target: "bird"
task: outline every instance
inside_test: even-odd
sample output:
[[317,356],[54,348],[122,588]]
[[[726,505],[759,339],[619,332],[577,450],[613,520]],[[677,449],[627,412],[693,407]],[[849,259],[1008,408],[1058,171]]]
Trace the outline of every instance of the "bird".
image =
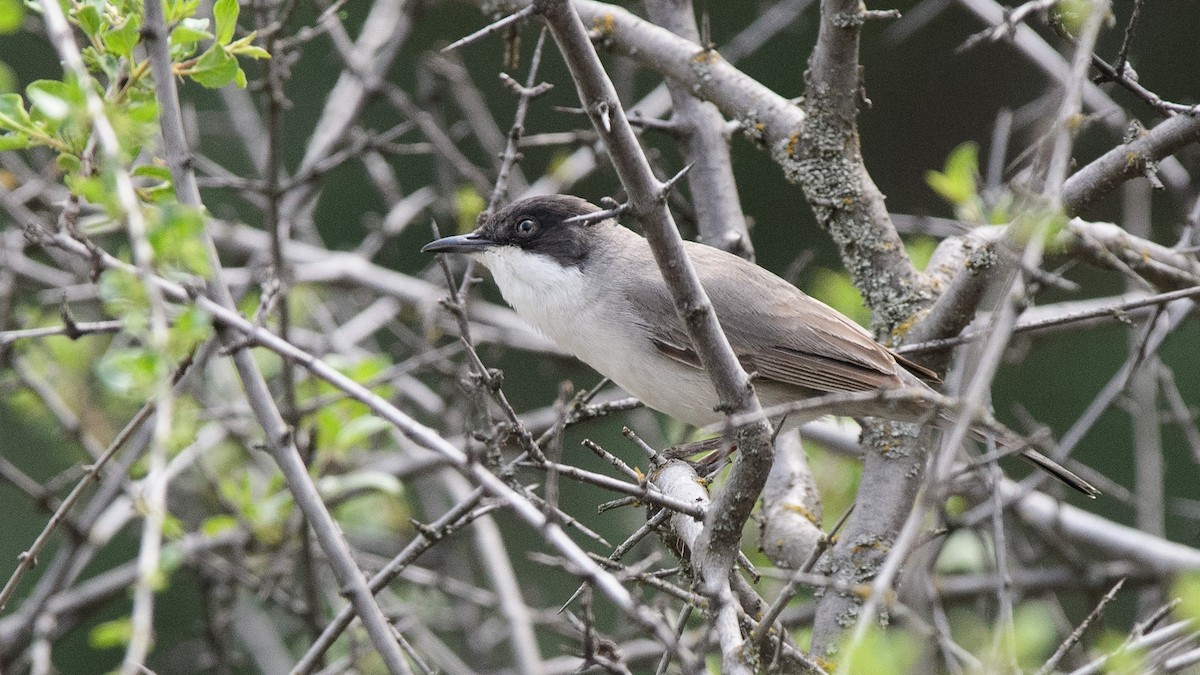
[[[533,328],[650,407],[687,424],[702,428],[723,421],[717,394],[678,313],[647,240],[586,200],[572,195],[541,195],[522,199],[496,211],[471,233],[440,238],[422,247],[422,253],[464,253],[487,267],[506,302]],[[754,387],[765,410],[820,396],[913,388],[934,393],[927,381],[936,381],[936,374],[881,345],[857,323],[762,267],[717,248],[686,241],[684,247],[733,350],[746,372],[755,372]],[[854,417],[872,416],[903,421],[921,421],[930,418],[930,404],[919,399],[857,397],[837,409],[838,414]],[[1100,494],[1090,483],[1018,440],[1014,443],[1023,457],[1087,496]],[[791,428],[820,415],[801,411],[785,418]]]

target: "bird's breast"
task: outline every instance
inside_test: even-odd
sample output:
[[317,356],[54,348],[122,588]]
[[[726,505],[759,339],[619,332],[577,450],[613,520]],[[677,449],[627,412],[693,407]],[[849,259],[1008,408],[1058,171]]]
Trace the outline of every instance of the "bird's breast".
[[623,306],[622,293],[602,294],[593,285],[603,280],[590,280],[578,267],[564,267],[542,256],[529,253],[515,247],[502,247],[478,255],[478,259],[489,268],[506,302],[529,324],[557,344],[649,406],[685,423],[703,427],[722,418],[713,410],[717,397],[706,372],[666,357],[657,350],[631,308]]

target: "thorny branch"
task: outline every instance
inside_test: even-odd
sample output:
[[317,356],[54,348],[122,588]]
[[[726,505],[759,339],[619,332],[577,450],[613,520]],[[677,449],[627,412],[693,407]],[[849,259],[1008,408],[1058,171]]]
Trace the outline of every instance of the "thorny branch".
[[[948,58],[972,34],[1005,67],[1033,63],[1042,93],[1005,101],[982,199],[993,207],[1001,194],[1031,203],[1038,193],[1048,237],[1027,236],[1031,209],[1012,211],[1016,224],[959,223],[936,235],[944,239],[925,272],[917,272],[877,186],[917,183],[928,160],[894,156],[903,178],[867,160],[880,150],[869,131],[859,131],[859,106],[900,95],[873,76],[880,40],[863,22],[888,21],[887,38],[914,34],[949,3],[921,3],[903,16],[851,2],[823,1],[802,97],[746,59],[781,48],[805,55],[807,0],[782,0],[732,31],[718,8],[651,0],[646,20],[623,8],[591,0],[488,3],[488,26],[445,27],[415,4],[321,2],[308,17],[296,1],[246,3],[234,30],[272,54],[268,66],[248,69],[249,87],[221,89],[216,110],[191,103],[195,84],[171,71],[177,50],[161,4],[146,3],[130,58],[96,59],[116,38],[82,40],[77,5],[24,19],[87,87],[82,172],[104,173],[116,193],[119,214],[92,203],[64,174],[71,162],[37,149],[0,154],[0,205],[16,225],[0,233],[0,479],[38,520],[16,553],[0,602],[0,669],[72,670],[67,643],[97,613],[119,610],[130,622],[127,673],[166,664],[171,597],[158,582],[188,584],[175,563],[199,579],[203,624],[187,656],[218,671],[378,668],[389,672],[574,672],[581,664],[617,671],[701,672],[705,659],[721,657],[726,670],[814,671],[850,666],[810,657],[795,630],[812,628],[812,654],[854,653],[840,650],[857,615],[860,637],[879,608],[951,673],[1000,665],[1093,673],[1138,653],[1146,668],[1175,673],[1200,661],[1195,625],[1160,599],[1173,597],[1172,576],[1200,569],[1200,551],[1169,538],[1200,519],[1200,503],[1170,492],[1200,457],[1193,384],[1177,366],[1199,286],[1195,103],[1166,101],[1141,50],[1157,29],[1154,3],[1136,2],[1114,54],[1094,53],[1095,23],[1038,34],[1050,2],[1028,2],[1006,12],[991,0],[959,0],[986,24],[960,22],[928,41]],[[1031,400],[1016,414],[1031,441],[1102,485],[1112,506],[1137,511],[1140,530],[1003,477],[996,451],[970,457],[896,424],[872,424],[862,439],[831,422],[804,429],[808,461],[792,437],[776,462],[765,445],[765,425],[739,439],[732,471],[710,459],[686,462],[698,445],[604,384],[555,402],[556,382],[582,373],[487,292],[478,293],[480,269],[453,267],[448,301],[441,272],[415,269],[411,256],[430,213],[445,229],[469,228],[482,204],[485,211],[530,193],[577,191],[591,199],[625,190],[625,225],[643,226],[662,256],[734,423],[760,423],[752,377],[723,347],[700,290],[680,266],[674,222],[694,224],[701,240],[771,263],[791,251],[772,237],[777,204],[789,213],[783,227],[807,240],[800,195],[767,192],[740,142],[775,163],[774,172],[801,188],[875,320],[896,350],[949,368],[950,395],[929,403],[986,414],[994,373],[1032,352],[1119,334],[1131,345],[1124,360],[1093,359],[1085,369],[1107,382],[1097,392],[1077,372],[1037,374],[1052,395],[1071,390],[1055,415]],[[220,340],[203,340],[133,404],[99,388],[111,356],[135,344],[163,351],[190,327],[181,307],[201,307]],[[212,274],[203,282],[164,268],[151,225],[160,204],[151,196],[164,187],[179,204],[204,210],[196,240]],[[123,97],[152,73],[161,133],[132,151],[117,144]],[[1101,418],[1138,416],[1134,428],[1161,433],[1135,489],[1124,485],[1122,452],[1131,444]],[[1050,608],[1058,638],[1027,664],[1010,636],[1020,634],[1025,607]],[[106,269],[123,269],[139,280],[145,313],[122,313],[114,304]],[[965,603],[991,603],[989,648],[967,648],[961,623]],[[534,40],[541,15],[573,73],[537,76],[544,33]],[[1120,191],[1129,204],[1120,218],[1104,210],[1117,187],[1135,180],[1159,187],[1187,222],[1146,190]],[[952,147],[962,139],[892,119],[889,135],[923,134],[919,146]],[[1165,117],[1148,129],[1131,126],[1113,91]],[[756,528],[773,563],[798,570],[751,568],[742,548]],[[1115,651],[1097,650],[1097,611],[1130,635]],[[944,566],[966,540],[988,551],[972,569]],[[864,458],[855,502],[843,474],[855,471],[820,448]],[[894,187],[893,201],[914,214],[938,210]],[[556,109],[579,92],[592,127]],[[821,517],[818,490],[843,507],[837,527]],[[1097,159],[1073,151],[1073,133],[1103,142]],[[1108,600],[1143,592],[1135,617]],[[837,411],[842,395],[794,405]],[[1153,228],[1133,229],[1131,212],[1153,213]],[[692,162],[685,183],[659,179]],[[760,528],[744,527],[761,495]],[[34,115],[54,104],[28,93]],[[600,463],[575,447],[585,434]],[[1095,279],[1130,284],[1121,296]],[[307,68],[320,49],[329,69]],[[631,517],[627,505],[647,506],[648,517]]]

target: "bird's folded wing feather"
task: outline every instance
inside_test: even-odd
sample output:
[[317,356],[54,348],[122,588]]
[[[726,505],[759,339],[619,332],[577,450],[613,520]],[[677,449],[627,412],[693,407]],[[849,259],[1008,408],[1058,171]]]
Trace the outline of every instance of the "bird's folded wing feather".
[[[759,377],[821,393],[854,392],[901,386],[893,355],[847,318],[756,265],[708,247],[688,243],[687,249],[734,352],[747,370],[756,371]],[[626,295],[635,308],[640,325],[660,352],[682,363],[698,368],[702,366],[658,270],[653,268],[627,281]]]

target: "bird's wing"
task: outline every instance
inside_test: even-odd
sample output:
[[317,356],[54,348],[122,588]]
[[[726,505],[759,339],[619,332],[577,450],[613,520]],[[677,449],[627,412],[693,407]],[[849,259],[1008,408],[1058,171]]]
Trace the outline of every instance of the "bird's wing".
[[[734,351],[746,369],[758,372],[758,377],[820,393],[864,391],[901,386],[894,355],[872,339],[862,328],[826,305],[814,299],[757,265],[710,247],[689,243],[686,248]],[[642,327],[660,352],[678,361],[699,368],[701,364],[657,269],[651,268],[627,280],[626,293]]]

